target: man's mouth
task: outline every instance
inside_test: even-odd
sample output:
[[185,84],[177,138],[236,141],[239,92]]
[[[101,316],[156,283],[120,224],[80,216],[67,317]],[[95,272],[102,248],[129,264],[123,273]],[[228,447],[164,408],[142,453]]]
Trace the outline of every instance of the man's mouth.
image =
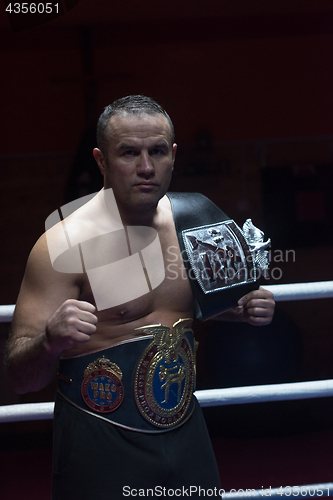
[[157,186],[157,184],[152,182],[145,182],[144,181],[134,184],[137,186],[143,187],[141,186],[146,187],[150,187]]

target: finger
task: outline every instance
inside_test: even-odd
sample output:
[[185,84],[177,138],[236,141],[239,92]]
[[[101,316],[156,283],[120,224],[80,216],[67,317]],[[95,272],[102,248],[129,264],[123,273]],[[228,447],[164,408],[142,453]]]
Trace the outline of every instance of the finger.
[[247,308],[254,307],[259,307],[267,309],[269,309],[273,307],[275,303],[271,300],[270,299],[256,298],[252,298],[243,306]]
[[78,343],[86,343],[90,341],[91,337],[91,335],[84,333],[80,331],[76,331],[75,335],[74,333],[71,340],[72,342],[72,346],[73,346]]
[[77,315],[80,320],[84,322],[90,323],[94,325],[97,324],[98,320],[97,316],[89,312],[79,310]]
[[246,309],[246,313],[248,316],[255,317],[266,317],[271,316],[271,310],[266,309],[268,308],[255,307],[251,307]]
[[77,303],[77,307],[82,310],[85,311],[87,311],[91,313],[94,313],[96,309],[96,307],[92,304],[86,301],[76,301]]
[[261,287],[259,287],[259,289],[253,291],[245,295],[238,301],[238,305],[243,306],[249,303],[250,301],[255,300],[261,300],[274,303],[274,297],[273,293]]
[[249,323],[253,325],[258,326],[267,325],[271,323],[273,317],[274,309],[273,307],[266,308],[258,307],[250,307],[247,309],[244,308],[244,319]]
[[68,299],[64,302],[63,306],[66,308],[71,308],[73,307],[79,309],[83,311],[90,311],[88,312],[94,313],[96,309],[96,307],[92,304],[86,301],[83,301],[75,299]]
[[259,293],[261,293],[261,296],[266,299],[269,300],[274,300],[274,294],[270,291],[260,286],[258,290]]
[[239,299],[238,304],[240,306],[244,306],[251,300],[256,297],[256,292],[258,292],[258,290],[255,290],[245,295]]
[[96,325],[85,321],[78,321],[77,328],[78,331],[85,334],[90,336],[94,334],[96,331]]
[[247,297],[246,295],[244,296],[240,299],[238,301],[238,306],[245,306],[247,302]]

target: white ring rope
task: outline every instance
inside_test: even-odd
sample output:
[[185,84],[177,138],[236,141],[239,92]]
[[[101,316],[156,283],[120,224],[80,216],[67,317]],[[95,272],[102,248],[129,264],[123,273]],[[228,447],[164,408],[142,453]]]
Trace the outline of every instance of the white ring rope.
[[[299,283],[292,284],[272,285],[264,285],[263,288],[271,291],[274,295],[275,302],[276,301],[307,300],[312,299],[333,298],[333,281],[325,281],[321,282]],[[15,305],[0,305],[0,322],[11,322],[15,307]]]
[[9,405],[0,406],[0,423],[16,422],[20,421],[43,420],[53,419],[54,402],[45,402],[41,403],[29,403]]
[[[276,384],[255,386],[237,387],[222,389],[200,390],[194,393],[202,407],[255,403],[260,402],[302,399],[325,397],[333,396],[333,380],[316,381],[282,384]],[[30,403],[0,406],[0,423],[18,421],[53,419],[54,402],[46,402],[44,403]]]
[[222,493],[222,499],[231,500],[241,500],[254,498],[258,498],[262,499],[266,497],[273,499],[280,499],[283,497],[300,498],[327,497],[333,495],[333,483],[321,483],[317,484],[297,486],[290,486],[275,488],[264,488],[260,490],[248,489],[244,489],[232,490],[227,493]]
[[264,286],[263,284],[263,288],[271,291],[274,295],[275,301],[281,301],[304,300],[316,299],[331,298],[333,297],[333,281],[325,281],[323,282],[319,282],[297,283],[292,284],[270,285]]
[[298,399],[304,399],[333,396],[333,379],[327,380],[304,382],[251,386],[204,390],[196,391],[195,395],[199,401],[200,405],[204,407],[226,405],[244,404],[273,401],[293,400]]
[[0,322],[6,323],[7,322],[11,322],[13,315],[15,307],[15,305],[1,305],[0,308]]

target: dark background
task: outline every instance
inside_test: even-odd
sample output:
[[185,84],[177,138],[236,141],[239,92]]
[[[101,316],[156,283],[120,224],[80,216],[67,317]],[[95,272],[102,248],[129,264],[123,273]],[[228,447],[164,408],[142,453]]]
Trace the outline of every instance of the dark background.
[[[153,97],[165,107],[174,122],[178,152],[172,190],[199,191],[207,195],[241,226],[248,216],[272,238],[272,278],[263,282],[270,284],[332,280],[332,246],[333,80],[333,3],[329,0],[272,0],[140,1],[80,0],[70,11],[68,2],[61,2],[66,13],[50,22],[28,28],[31,19],[9,20],[4,4],[0,4],[0,90],[1,94],[0,179],[1,240],[0,255],[0,304],[15,304],[29,251],[44,229],[44,221],[49,214],[69,200],[98,189],[101,181],[91,155],[97,118],[106,104],[127,94],[142,93]],[[333,378],[332,355],[332,299],[278,303],[276,319],[271,327],[256,329],[209,323],[197,326],[200,344],[198,388],[274,383]],[[332,416],[331,399],[284,404],[219,408],[206,412],[211,434],[231,450],[242,445],[258,459],[258,482],[253,486],[246,482],[245,468],[228,487],[254,487],[269,486],[268,472],[259,472],[269,458],[260,460],[263,451],[253,452],[260,439],[275,439],[281,445],[286,437],[303,435],[307,438],[299,448],[310,442],[316,455],[321,453],[321,441],[314,438],[320,432],[330,432]],[[0,430],[1,446],[6,453],[29,453],[30,449],[49,451],[51,422],[3,424]],[[15,396],[1,367],[0,404],[53,400],[54,384],[37,394]],[[331,481],[322,463],[311,463],[312,451],[302,469],[308,479],[302,482]],[[2,352],[8,332],[8,324],[0,324],[0,348]],[[220,468],[238,471],[238,455],[234,462],[223,462]],[[268,454],[269,443],[260,441]],[[254,441],[247,449],[245,439]],[[282,472],[275,462],[272,468]]]

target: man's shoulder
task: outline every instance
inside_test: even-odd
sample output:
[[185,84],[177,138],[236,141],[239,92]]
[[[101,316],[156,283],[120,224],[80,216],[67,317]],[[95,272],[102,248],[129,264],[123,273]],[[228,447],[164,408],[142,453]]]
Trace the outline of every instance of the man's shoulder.
[[49,216],[46,222],[46,240],[62,246],[65,240],[69,246],[74,246],[85,241],[122,228],[122,222],[112,194],[112,189],[107,192],[103,190],[99,192],[73,201],[63,206]]
[[[45,240],[52,266],[57,271],[68,273],[83,273],[82,258],[82,251],[85,250],[90,253],[98,253],[104,245],[108,235],[123,229],[123,225],[113,195],[112,190],[103,190],[92,196],[84,203],[84,199],[80,199],[70,203],[62,207],[51,215],[51,222],[56,222],[50,227],[48,227],[41,241]],[[45,243],[43,247],[45,251]],[[39,245],[42,248],[41,242]]]
[[93,226],[94,213],[93,206],[89,206],[90,199],[88,202],[79,204],[74,202],[71,202],[54,211],[46,220],[45,225],[45,232],[38,240],[33,248],[29,258],[30,261],[36,262],[40,259],[42,264],[48,262],[55,271],[66,272],[80,272],[81,268],[79,264],[80,258],[78,244],[85,239],[88,238]]

